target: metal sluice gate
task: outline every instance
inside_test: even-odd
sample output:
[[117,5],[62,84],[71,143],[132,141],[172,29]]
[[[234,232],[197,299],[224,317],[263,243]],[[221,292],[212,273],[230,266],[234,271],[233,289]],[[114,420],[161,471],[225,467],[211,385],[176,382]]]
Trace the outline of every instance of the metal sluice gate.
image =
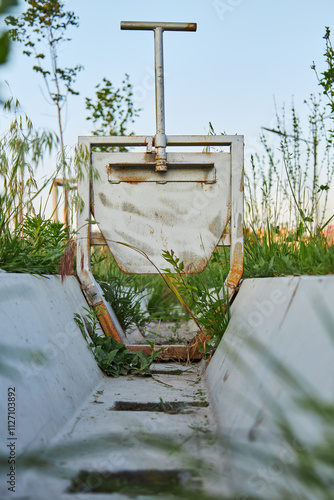
[[[99,320],[106,335],[112,335],[116,340],[127,343],[126,337],[111,307],[105,300],[102,292],[91,271],[91,245],[105,243],[112,253],[119,268],[126,273],[156,273],[167,266],[162,256],[162,250],[173,250],[178,258],[183,261],[186,273],[197,273],[203,271],[210,257],[218,244],[230,246],[230,270],[224,286],[229,295],[233,294],[243,274],[243,155],[244,149],[243,136],[165,135],[164,77],[163,60],[163,31],[196,31],[196,23],[121,22],[121,30],[153,30],[155,54],[156,135],[138,136],[79,137],[79,147],[85,154],[85,170],[88,174],[78,185],[78,193],[84,204],[78,215],[77,260],[77,273],[88,303],[102,313]],[[164,357],[185,358],[186,346],[167,346]],[[185,147],[201,146],[207,151],[213,146],[223,147],[228,150],[218,152],[184,152]],[[100,237],[96,236],[89,221],[95,221],[100,231]],[[124,147],[137,148],[135,152],[115,152]],[[127,346],[135,350],[143,348],[148,353],[151,348],[147,346]],[[169,146],[174,150],[182,147],[182,152],[168,151]],[[140,252],[146,253],[149,260]]]

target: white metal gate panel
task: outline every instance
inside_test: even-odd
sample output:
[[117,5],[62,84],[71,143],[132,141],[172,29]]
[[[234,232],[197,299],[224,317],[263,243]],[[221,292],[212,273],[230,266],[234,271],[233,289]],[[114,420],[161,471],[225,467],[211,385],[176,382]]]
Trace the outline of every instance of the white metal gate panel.
[[92,153],[92,164],[99,174],[99,179],[94,181],[93,187],[94,197],[94,213],[95,219],[117,263],[122,271],[128,273],[156,273],[156,270],[146,258],[128,247],[114,242],[123,242],[145,252],[159,269],[166,267],[166,262],[162,257],[162,251],[173,249],[176,255],[184,262],[186,273],[201,272],[206,266],[206,262],[219,242],[230,218],[230,206],[227,202],[230,198],[230,153],[168,153],[168,171],[163,173],[155,171],[154,154],[136,153]]

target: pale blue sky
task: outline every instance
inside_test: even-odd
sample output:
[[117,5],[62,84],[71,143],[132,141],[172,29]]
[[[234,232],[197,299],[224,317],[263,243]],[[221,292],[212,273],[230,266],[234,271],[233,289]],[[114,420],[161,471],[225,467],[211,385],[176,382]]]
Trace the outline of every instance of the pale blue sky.
[[[258,139],[261,126],[271,127],[275,124],[274,95],[279,108],[284,102],[289,107],[293,95],[297,109],[304,109],[303,100],[319,90],[314,72],[309,68],[314,59],[321,71],[324,67],[324,39],[325,26],[332,27],[334,36],[334,0],[279,0],[169,0],[165,2],[148,0],[66,0],[66,9],[75,11],[80,21],[80,28],[71,30],[72,41],[63,45],[60,55],[60,64],[67,65],[82,64],[86,69],[79,74],[76,87],[80,92],[80,97],[69,97],[68,108],[64,110],[65,140],[70,147],[75,144],[78,136],[90,134],[90,122],[86,122],[85,97],[93,97],[95,85],[106,77],[119,86],[125,72],[129,73],[134,89],[136,105],[143,109],[132,129],[138,134],[155,134],[154,90],[151,72],[153,68],[153,32],[121,31],[119,26],[121,20],[172,21],[198,22],[197,33],[168,32],[164,34],[166,99],[166,134],[202,134],[208,132],[208,121],[212,122],[217,132],[244,134],[247,152],[257,150],[259,143]],[[13,95],[18,98],[36,126],[57,129],[55,109],[42,96],[43,82],[31,69],[31,61],[21,54],[21,46],[14,49],[9,63],[1,69],[1,80],[8,80]]]
[[[323,68],[324,39],[322,39],[326,25],[334,26],[334,0],[322,0],[318,2],[311,0],[171,0],[163,2],[148,0],[94,0],[67,0],[66,9],[74,10],[80,20],[80,27],[71,31],[72,41],[63,46],[59,61],[73,65],[79,63],[86,68],[78,77],[77,86],[81,96],[69,98],[68,109],[64,116],[66,124],[65,137],[68,145],[75,143],[77,136],[90,133],[90,123],[85,120],[84,96],[94,96],[94,86],[105,76],[116,85],[120,84],[124,73],[128,72],[134,86],[136,103],[144,109],[133,128],[137,134],[153,134],[155,125],[153,81],[149,68],[153,68],[153,32],[120,31],[120,20],[153,20],[198,22],[197,33],[164,33],[166,84],[166,128],[168,134],[199,134],[207,132],[209,120],[219,132],[244,134],[248,142],[258,136],[260,127],[273,125],[274,116],[273,95],[280,106],[284,101],[289,105],[293,94],[298,108],[302,107],[302,102],[310,93],[319,91],[315,76],[310,67],[314,59]],[[25,110],[37,125],[56,129],[55,111],[41,95],[42,81],[31,71],[31,61],[20,53],[19,46],[12,54],[10,62],[1,69],[1,79],[8,80],[12,92],[21,102]]]

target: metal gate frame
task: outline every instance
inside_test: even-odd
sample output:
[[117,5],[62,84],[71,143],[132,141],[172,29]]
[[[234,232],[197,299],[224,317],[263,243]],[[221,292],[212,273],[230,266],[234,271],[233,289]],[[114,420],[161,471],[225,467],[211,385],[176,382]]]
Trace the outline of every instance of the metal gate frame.
[[[109,303],[104,299],[102,291],[91,272],[91,246],[107,244],[102,233],[98,237],[91,229],[96,226],[91,223],[94,218],[94,174],[92,168],[92,149],[98,147],[117,147],[146,146],[147,150],[151,152],[154,145],[155,136],[117,136],[103,137],[93,136],[91,137],[79,137],[79,150],[84,158],[84,171],[86,171],[86,179],[78,181],[78,194],[83,203],[83,209],[78,211],[77,254],[77,274],[84,294],[89,305],[99,312],[99,321],[105,334],[110,335],[118,341],[126,344],[127,340],[116,316]],[[166,136],[167,142],[166,146],[198,146],[209,147],[214,146],[229,147],[230,157],[230,198],[225,202],[231,205],[230,234],[224,234],[221,243],[225,246],[230,246],[230,270],[224,286],[230,298],[233,295],[243,274],[243,225],[244,221],[243,210],[243,172],[244,140],[243,136],[237,135],[231,136],[222,135],[218,136]],[[195,350],[189,353],[189,347],[177,345],[168,345],[160,357],[164,359],[199,359],[202,355]],[[129,350],[138,350],[142,349],[147,353],[151,353],[151,347],[144,345],[126,345]],[[126,157],[127,153],[123,153]]]

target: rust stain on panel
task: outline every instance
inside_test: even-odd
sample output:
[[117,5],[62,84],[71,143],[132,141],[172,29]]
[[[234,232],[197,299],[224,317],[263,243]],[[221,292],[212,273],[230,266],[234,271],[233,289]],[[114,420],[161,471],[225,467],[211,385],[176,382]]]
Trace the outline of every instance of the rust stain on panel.
[[91,245],[105,245],[107,244],[105,239],[103,235],[101,233],[93,232],[91,234]]
[[189,260],[191,259],[187,258],[183,259],[184,263],[185,274],[194,274],[202,272],[206,267],[207,265],[207,261],[206,257],[196,258],[192,257],[190,263]]
[[113,206],[111,202],[109,200],[105,194],[100,192],[98,195],[100,199],[102,204],[107,207],[112,208]]
[[210,224],[209,227],[210,232],[213,233],[218,239],[220,236],[221,227],[220,229],[221,224],[221,220],[219,216],[218,216],[214,218]]
[[[119,342],[122,342],[117,330],[110,316],[108,311],[95,286],[83,286],[82,290],[86,298],[88,303],[98,314],[98,319],[100,324],[103,331],[106,336],[111,336]],[[84,274],[86,274],[85,278],[82,276],[83,281],[90,281],[90,277],[87,278],[88,273],[84,270]]]
[[136,214],[141,215],[143,215],[137,207],[131,203],[127,202],[123,202],[122,205],[122,209],[124,212]]
[[94,202],[93,197],[91,197],[90,202],[90,211],[94,218]]
[[127,173],[121,174],[123,173],[118,173],[118,180],[121,182],[126,182],[130,183],[137,184],[141,182],[145,182],[149,179],[149,175],[142,174],[130,175],[125,174]]

